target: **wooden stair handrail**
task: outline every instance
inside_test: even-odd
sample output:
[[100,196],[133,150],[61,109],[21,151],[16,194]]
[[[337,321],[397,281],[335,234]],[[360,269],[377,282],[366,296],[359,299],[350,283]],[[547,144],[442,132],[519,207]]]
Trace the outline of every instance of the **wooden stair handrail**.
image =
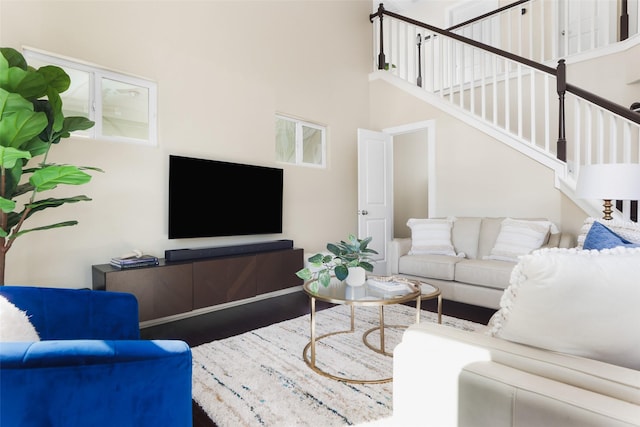
[[501,7],[463,22],[447,28],[448,31],[453,31],[453,30],[476,22],[500,13],[525,3],[527,3],[531,0],[519,0],[515,2]]
[[[553,68],[503,50],[449,31],[398,14],[384,9],[383,3],[380,3],[377,13],[370,14],[369,18],[372,23],[375,17],[388,16],[408,23],[456,40],[502,57],[522,64],[557,77],[557,70]],[[633,111],[628,108],[608,100],[576,86],[566,83],[566,90],[615,114],[623,117],[635,123],[640,124],[640,114]]]

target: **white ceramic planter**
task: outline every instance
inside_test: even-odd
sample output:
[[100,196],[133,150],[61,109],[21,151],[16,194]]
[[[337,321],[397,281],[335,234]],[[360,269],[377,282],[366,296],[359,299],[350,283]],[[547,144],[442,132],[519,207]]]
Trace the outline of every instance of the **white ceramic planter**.
[[348,267],[348,275],[345,280],[346,284],[350,286],[355,287],[364,285],[366,278],[366,271],[361,267]]

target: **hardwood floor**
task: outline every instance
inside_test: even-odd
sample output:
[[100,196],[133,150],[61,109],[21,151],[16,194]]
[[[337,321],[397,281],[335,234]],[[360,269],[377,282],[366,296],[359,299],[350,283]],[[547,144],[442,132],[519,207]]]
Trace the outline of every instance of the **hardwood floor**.
[[[258,328],[308,314],[310,309],[308,297],[301,291],[290,294],[235,307],[225,309],[177,321],[145,328],[141,330],[141,339],[179,339],[185,341],[192,347],[212,341],[237,335]],[[479,323],[486,324],[495,310],[444,300],[443,305],[443,314]],[[211,427],[215,425],[194,401],[193,406],[193,427]],[[435,312],[437,307],[435,299],[421,302],[422,309]],[[320,310],[334,305],[318,302],[315,309]]]

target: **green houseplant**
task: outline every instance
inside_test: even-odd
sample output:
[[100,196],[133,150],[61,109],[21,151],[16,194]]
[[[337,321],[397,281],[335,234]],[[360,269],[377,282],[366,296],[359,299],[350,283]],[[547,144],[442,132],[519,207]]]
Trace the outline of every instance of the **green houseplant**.
[[[68,221],[27,229],[23,229],[24,222],[38,212],[70,203],[92,200],[83,195],[65,198],[39,198],[41,193],[54,189],[59,185],[80,185],[89,182],[92,177],[83,170],[100,170],[95,168],[79,167],[65,164],[61,165],[46,163],[51,146],[70,136],[72,131],[89,129],[95,124],[84,117],[64,117],[60,94],[69,88],[70,78],[60,67],[46,66],[36,69],[28,65],[23,55],[13,48],[0,47],[0,285],[4,285],[6,253],[12,246],[16,238],[29,232],[76,225],[78,221]],[[34,165],[29,162],[37,157],[41,157]],[[24,204],[19,208],[18,201]]]
[[337,243],[328,243],[326,247],[329,253],[327,254],[319,253],[311,256],[308,260],[313,270],[308,267],[299,270],[295,275],[304,280],[317,279],[316,286],[318,282],[326,287],[330,284],[332,272],[338,280],[344,280],[348,277],[350,268],[359,267],[369,272],[373,272],[373,266],[371,262],[372,255],[379,253],[367,247],[373,238],[371,236],[360,240],[353,235],[349,235],[347,241],[341,241]]

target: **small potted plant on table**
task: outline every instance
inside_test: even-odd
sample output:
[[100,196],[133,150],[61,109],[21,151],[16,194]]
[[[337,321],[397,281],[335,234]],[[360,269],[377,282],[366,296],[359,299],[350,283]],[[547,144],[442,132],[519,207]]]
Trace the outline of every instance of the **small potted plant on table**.
[[341,241],[337,243],[328,243],[326,247],[329,253],[318,253],[309,258],[310,267],[306,267],[298,271],[295,275],[304,280],[318,279],[316,280],[326,288],[329,284],[333,273],[338,280],[345,280],[349,286],[359,286],[363,285],[366,279],[366,272],[373,272],[373,266],[371,262],[372,256],[378,252],[367,247],[373,237],[368,237],[364,239],[358,239],[353,235],[349,235],[347,241]]

